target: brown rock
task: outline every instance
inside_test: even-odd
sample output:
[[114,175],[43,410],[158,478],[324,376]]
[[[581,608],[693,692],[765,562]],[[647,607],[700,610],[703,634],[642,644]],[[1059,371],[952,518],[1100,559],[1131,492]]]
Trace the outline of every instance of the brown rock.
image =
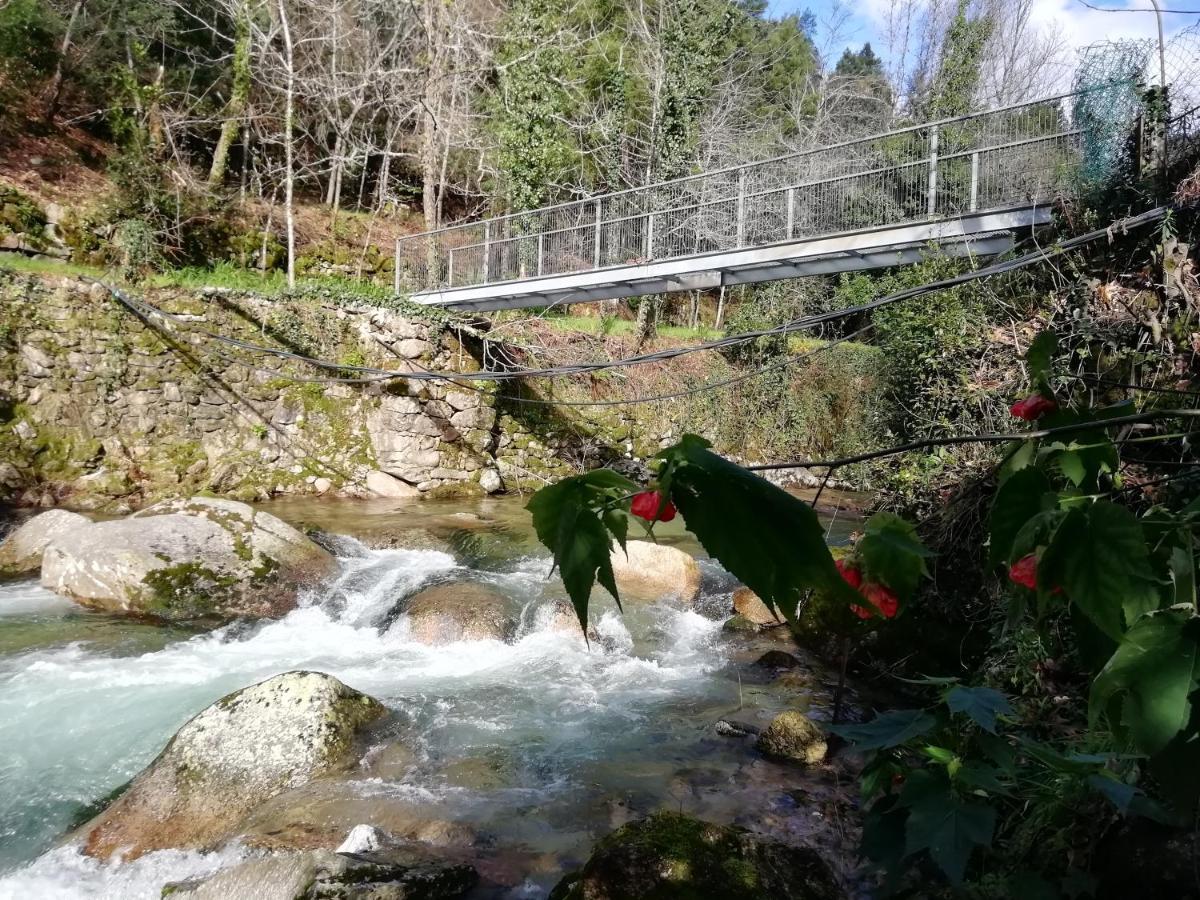
[[736,612],[757,625],[764,626],[771,626],[785,623],[785,617],[760,599],[756,593],[747,587],[740,587],[733,593],[733,607]]
[[701,581],[700,569],[695,559],[683,551],[673,547],[648,541],[627,541],[625,551],[615,545],[610,556],[616,583],[622,599],[651,600],[673,598],[690,604],[699,593]]

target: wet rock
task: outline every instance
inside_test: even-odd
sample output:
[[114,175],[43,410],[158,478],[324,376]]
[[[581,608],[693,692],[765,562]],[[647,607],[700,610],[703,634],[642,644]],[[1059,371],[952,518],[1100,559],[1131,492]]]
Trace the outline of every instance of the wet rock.
[[741,723],[725,719],[721,719],[716,722],[714,728],[718,735],[729,737],[745,737],[751,735],[757,735],[760,730],[746,723]]
[[468,825],[434,817],[429,810],[415,806],[403,795],[397,796],[376,781],[362,782],[338,779],[319,779],[301,787],[281,793],[255,808],[236,828],[238,839],[252,848],[273,851],[331,849],[338,847],[353,828],[366,824],[400,840],[418,841],[432,846],[470,848],[479,840],[474,830]]
[[324,674],[298,671],[282,674],[222,698],[185,723],[160,754],[105,811],[83,827],[84,851],[102,859],[119,852],[127,859],[162,848],[200,849],[214,846],[234,834],[242,818],[259,805],[290,788],[296,788],[317,777],[345,769],[356,761],[355,741],[362,728],[384,715],[387,709],[373,699]]
[[640,897],[667,900],[844,900],[844,895],[827,864],[814,849],[764,841],[739,828],[719,826],[674,813],[662,812],[623,827],[599,842],[583,869],[563,879],[550,894],[550,900],[635,900]]
[[754,623],[761,626],[772,626],[783,624],[786,620],[782,613],[777,614],[775,610],[760,599],[756,593],[748,588],[743,587],[736,590],[733,595],[733,605],[734,611]]
[[448,784],[477,792],[497,790],[512,786],[516,776],[512,760],[504,754],[492,753],[480,756],[471,756],[449,761],[440,772]]
[[90,524],[72,530],[68,536],[50,541],[45,550],[41,575],[42,585],[84,605],[110,611],[148,615],[172,621],[278,616],[294,608],[298,587],[328,575],[337,567],[333,556],[301,533],[276,517],[235,501],[203,498],[158,503],[123,520]]
[[481,584],[466,582],[440,584],[423,590],[410,599],[405,610],[411,637],[422,644],[439,645],[462,641],[493,640],[507,640],[515,629],[516,623],[509,611],[510,604],[506,597],[493,589]]
[[756,745],[761,752],[772,758],[802,763],[810,766],[822,763],[827,751],[827,746],[823,731],[805,715],[797,711],[789,710],[778,715],[760,736]]
[[627,541],[625,550],[615,545],[611,557],[615,581],[623,599],[627,596],[633,599],[652,600],[674,598],[691,603],[699,593],[701,582],[701,572],[696,560],[686,553],[676,548],[647,541]]
[[79,514],[62,510],[50,510],[33,517],[13,531],[0,545],[0,577],[17,577],[37,572],[41,568],[44,550],[50,542],[80,527],[92,524],[89,519]]
[[472,867],[441,860],[417,849],[396,847],[349,853],[337,853],[323,850],[283,854],[244,862],[202,880],[171,883],[164,887],[162,896],[195,900],[233,900],[237,898],[260,900],[448,900],[462,896],[479,878]]
[[373,470],[367,474],[364,483],[367,490],[376,496],[389,499],[409,499],[419,497],[420,493],[416,488],[387,473],[377,470]]
[[759,667],[777,671],[797,668],[803,665],[801,661],[792,654],[779,650],[768,650],[754,663]]
[[722,626],[722,630],[728,633],[737,634],[758,634],[760,627],[743,616],[735,614],[728,619]]

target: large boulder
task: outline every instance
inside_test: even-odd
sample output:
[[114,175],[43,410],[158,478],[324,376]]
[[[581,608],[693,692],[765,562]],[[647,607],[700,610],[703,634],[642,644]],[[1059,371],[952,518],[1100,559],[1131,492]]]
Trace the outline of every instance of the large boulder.
[[418,850],[396,847],[349,853],[337,853],[323,850],[275,855],[267,858],[250,860],[203,879],[171,883],[164,887],[162,896],[195,900],[233,900],[238,897],[259,900],[449,900],[462,896],[479,878],[472,867],[440,860]]
[[329,575],[337,565],[333,556],[296,529],[276,517],[239,502],[203,497],[159,503],[122,520],[88,524],[50,542],[44,551],[41,584],[84,605],[110,611],[149,615],[169,620],[228,619],[242,616],[265,617],[281,615],[295,606],[298,587]]
[[734,592],[732,600],[734,612],[754,623],[761,626],[772,626],[782,624],[786,622],[784,615],[780,613],[772,606],[768,606],[755,592],[748,588],[742,586]]
[[762,840],[739,828],[719,826],[674,813],[664,812],[625,826],[600,841],[582,870],[563,879],[550,895],[550,900],[634,900],[640,898],[663,900],[842,900],[845,896],[828,866],[814,850]]
[[[410,804],[398,799],[394,794],[372,791],[368,782],[345,778],[322,778],[297,788],[286,791],[255,807],[235,828],[238,842],[255,849],[273,852],[324,849],[340,849],[348,833],[360,825],[366,825],[399,839],[439,847],[468,848],[476,844],[480,837],[470,825],[443,818],[419,804]],[[404,772],[381,773],[378,765],[371,765],[360,774],[366,778],[403,781]]]
[[623,551],[620,546],[614,546],[610,557],[617,586],[621,596],[637,600],[653,600],[672,598],[691,603],[700,592],[701,574],[698,563],[692,556],[676,548],[648,541],[630,540]]
[[12,531],[0,546],[0,577],[19,577],[35,573],[41,568],[45,547],[54,540],[82,526],[91,525],[91,520],[77,513],[61,510],[49,510],[33,517]]
[[758,738],[757,748],[766,755],[775,759],[796,762],[811,766],[820,764],[826,756],[827,744],[822,730],[806,716],[794,710],[789,710],[778,715]]
[[221,698],[186,723],[155,759],[110,806],[82,828],[85,853],[103,859],[121,851],[127,859],[162,848],[203,849],[229,838],[248,812],[283,791],[300,786],[319,776],[343,770],[357,761],[356,739],[361,729],[387,712],[380,703],[325,674],[299,671],[279,675]]
[[411,638],[419,642],[436,646],[460,641],[507,640],[514,632],[516,625],[508,599],[498,591],[481,584],[469,582],[452,582],[426,588],[410,598],[405,610]]

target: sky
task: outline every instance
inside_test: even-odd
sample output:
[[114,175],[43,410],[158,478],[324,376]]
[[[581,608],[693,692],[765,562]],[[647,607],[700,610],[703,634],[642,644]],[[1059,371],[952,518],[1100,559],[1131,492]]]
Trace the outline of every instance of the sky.
[[[1149,0],[1087,0],[1094,6],[1104,6],[1107,11],[1091,9],[1079,0],[1036,0],[1035,19],[1046,24],[1057,23],[1070,49],[1077,49],[1099,41],[1126,38],[1155,38],[1157,33],[1155,18]],[[769,10],[774,16],[811,10],[818,20],[818,42],[835,60],[847,46],[856,48],[869,41],[881,56],[885,51],[878,29],[891,0],[770,0]],[[1160,5],[1166,9],[1192,10],[1191,14],[1164,14],[1164,29],[1168,36],[1200,21],[1200,0],[1160,0]],[[828,23],[843,16],[845,20],[839,34],[830,39]]]

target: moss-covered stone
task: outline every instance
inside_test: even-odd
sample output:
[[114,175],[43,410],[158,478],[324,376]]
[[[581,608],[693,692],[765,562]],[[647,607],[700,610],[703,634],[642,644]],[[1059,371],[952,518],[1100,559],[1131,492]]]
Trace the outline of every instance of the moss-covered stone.
[[748,900],[841,900],[845,896],[828,866],[815,850],[764,841],[739,828],[720,826],[670,812],[659,812],[641,821],[624,826],[598,843],[586,865],[578,872],[563,879],[550,895],[550,900]]

